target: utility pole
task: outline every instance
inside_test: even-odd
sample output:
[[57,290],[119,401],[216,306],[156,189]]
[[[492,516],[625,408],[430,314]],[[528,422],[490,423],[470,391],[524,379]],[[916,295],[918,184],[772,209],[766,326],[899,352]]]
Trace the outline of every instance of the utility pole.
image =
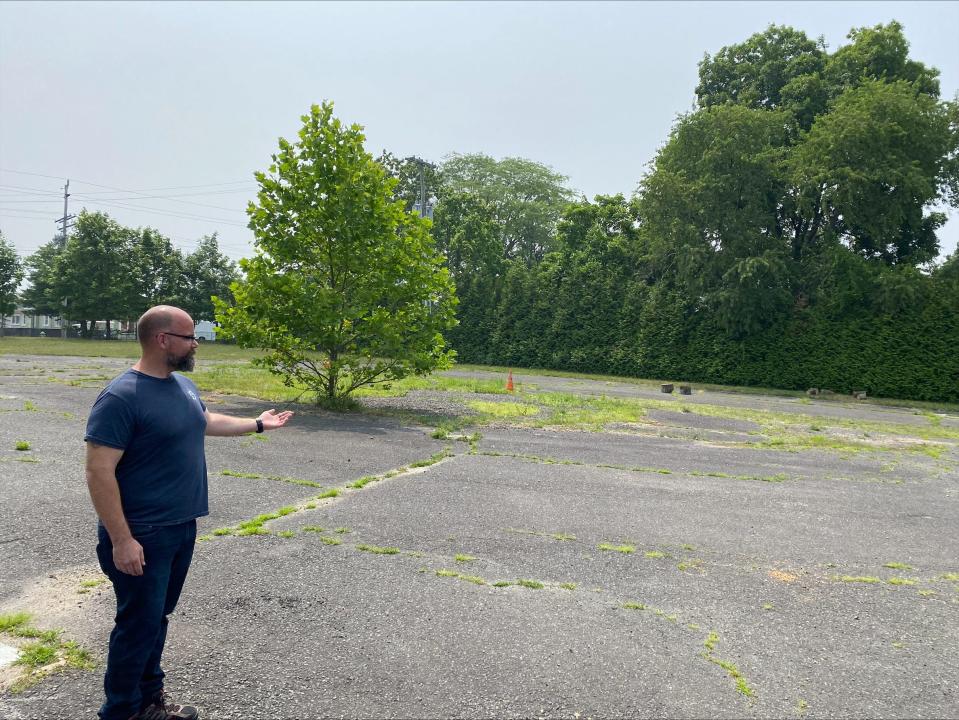
[[419,169],[419,190],[420,212],[421,217],[426,217],[426,212],[425,183],[424,178],[424,162],[421,158],[417,158]]
[[[63,217],[55,221],[56,224],[62,224],[61,231],[62,244],[65,248],[69,229],[73,225],[69,222],[77,216],[68,214],[68,199],[70,195],[68,191],[69,185],[69,179],[67,179],[64,189],[64,204]],[[61,315],[61,334],[62,338],[68,338],[68,325],[66,317],[67,297],[63,301],[64,310]]]

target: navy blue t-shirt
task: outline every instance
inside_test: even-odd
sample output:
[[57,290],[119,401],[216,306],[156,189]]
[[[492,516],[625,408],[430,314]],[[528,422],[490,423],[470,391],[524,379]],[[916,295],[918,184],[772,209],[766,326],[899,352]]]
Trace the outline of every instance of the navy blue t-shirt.
[[176,373],[163,380],[131,369],[116,378],[100,393],[90,413],[84,440],[123,450],[116,472],[124,515],[129,523],[169,525],[185,522],[208,514],[208,489],[204,445],[206,424],[205,407],[193,382]]

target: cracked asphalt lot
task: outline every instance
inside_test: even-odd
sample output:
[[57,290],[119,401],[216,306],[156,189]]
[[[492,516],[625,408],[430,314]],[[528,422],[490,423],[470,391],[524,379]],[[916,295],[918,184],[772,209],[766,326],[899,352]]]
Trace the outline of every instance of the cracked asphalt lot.
[[[367,414],[338,415],[302,408],[290,428],[258,438],[208,439],[212,515],[202,520],[193,568],[170,629],[165,660],[169,692],[200,706],[203,718],[678,717],[959,717],[959,449],[949,442],[938,456],[896,451],[848,452],[755,448],[740,444],[751,423],[696,414],[696,403],[907,425],[930,422],[907,409],[708,392],[682,399],[693,412],[651,411],[655,423],[642,431],[586,432],[484,426],[476,443],[433,439],[430,430]],[[108,583],[81,594],[81,581],[101,576],[95,560],[95,520],[83,479],[83,427],[98,388],[127,365],[122,360],[0,356],[0,507],[0,613],[31,611],[39,628],[60,628],[103,662],[114,601]],[[101,700],[102,670],[61,672],[20,693],[0,692],[0,716],[7,718],[93,718]],[[638,385],[541,377],[523,379],[544,389],[661,399]],[[241,397],[207,396],[213,410],[253,416],[271,405]],[[286,507],[294,510],[263,524],[267,534],[238,536],[238,523]],[[369,475],[376,479],[357,490],[348,485]],[[448,458],[414,467],[448,448]],[[959,419],[945,415],[938,422],[954,428]],[[30,451],[14,451],[16,441],[29,441]],[[338,497],[316,498],[334,488]]]

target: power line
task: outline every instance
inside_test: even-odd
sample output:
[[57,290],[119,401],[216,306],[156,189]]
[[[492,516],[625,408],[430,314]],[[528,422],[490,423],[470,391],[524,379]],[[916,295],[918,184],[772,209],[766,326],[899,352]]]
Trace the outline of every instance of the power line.
[[[247,179],[243,180],[197,185],[186,185],[166,187],[150,188],[143,189],[142,192],[148,192],[163,190],[180,189],[187,189],[209,187],[215,187],[247,183],[252,184],[256,184],[253,180]],[[61,177],[31,172],[9,169],[0,167],[0,172],[40,177],[58,180],[62,179]],[[113,190],[119,190],[125,192],[141,192],[116,188],[87,181],[78,179],[74,179],[75,182],[102,187]]]
[[146,213],[188,219],[224,224],[239,227],[246,227],[246,223],[240,223],[230,220],[164,210],[134,205],[118,202],[108,202],[86,198],[85,202],[111,207],[138,211]]

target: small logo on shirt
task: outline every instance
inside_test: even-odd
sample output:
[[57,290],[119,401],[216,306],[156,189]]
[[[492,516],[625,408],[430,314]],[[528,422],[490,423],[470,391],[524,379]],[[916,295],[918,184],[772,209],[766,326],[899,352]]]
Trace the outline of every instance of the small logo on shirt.
[[195,393],[191,390],[188,390],[187,392],[190,398],[194,400],[195,401],[199,402],[197,397]]

